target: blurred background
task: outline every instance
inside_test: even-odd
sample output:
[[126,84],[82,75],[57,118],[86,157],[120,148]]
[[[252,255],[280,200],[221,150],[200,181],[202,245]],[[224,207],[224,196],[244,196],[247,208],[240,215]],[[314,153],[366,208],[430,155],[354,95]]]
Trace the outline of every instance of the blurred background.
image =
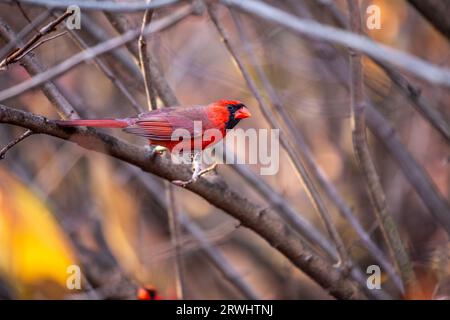
[[[14,147],[0,163],[0,298],[26,299],[135,298],[137,288],[144,286],[154,288],[162,300],[176,297],[174,277],[174,251],[169,234],[164,186],[161,180],[108,156],[83,149],[74,144],[44,135],[33,135]],[[238,32],[229,11],[221,6],[218,13],[233,43],[254,75],[256,65],[261,67],[272,84],[289,116],[303,135],[317,163],[335,186],[373,240],[389,258],[353,153],[351,133],[349,92],[333,67],[340,66],[348,76],[348,54],[346,49],[295,35],[276,25],[236,12],[246,37]],[[191,16],[167,30],[147,37],[150,50],[182,105],[205,104],[223,98],[243,101],[251,110],[253,117],[239,124],[243,128],[270,128],[245,82],[229,55],[208,15]],[[263,299],[332,299],[329,295],[256,234],[240,226],[237,221],[187,190],[175,188],[178,210],[200,227],[205,237],[227,260],[245,282]],[[433,218],[384,147],[369,133],[369,145],[386,194],[389,210],[397,224],[427,298],[450,296],[450,250],[446,233]],[[412,107],[410,102],[375,63],[365,57],[363,61],[367,95],[396,129],[403,143],[430,177],[443,197],[449,199],[450,147],[443,137]],[[449,41],[438,32],[405,0],[361,1],[363,20],[366,6],[377,4],[381,10],[381,30],[365,30],[374,40],[410,53],[441,66],[449,67]],[[75,110],[86,117],[120,117],[137,114],[129,100],[93,61],[78,66],[57,79],[55,83]],[[186,297],[194,299],[240,299],[244,297],[210,261],[192,234],[182,229],[182,255]],[[245,166],[262,179],[300,215],[326,235],[322,222],[311,204],[284,150],[280,149],[280,170],[275,176],[259,176],[259,165]],[[100,58],[124,85],[139,106],[146,109],[145,94],[142,84],[136,77],[136,65],[128,49],[123,48]],[[31,53],[46,68],[50,68],[84,49],[71,33],[67,33],[43,44]],[[359,237],[329,199],[323,196],[354,263],[365,272],[367,266],[377,263],[360,242]],[[119,34],[106,15],[100,11],[82,11],[81,29],[74,32],[88,47]],[[48,10],[41,7],[19,6],[14,2],[0,3],[0,19],[17,33]],[[43,115],[51,119],[60,118],[54,106],[40,90],[35,89],[3,103],[8,106]],[[332,15],[315,1],[273,1],[265,1],[290,13],[326,24],[336,25]],[[219,164],[218,171],[235,190],[264,206],[271,204],[230,166]],[[411,81],[421,88],[421,93],[449,118],[449,92],[411,77]],[[18,62],[0,73],[0,89],[6,89],[27,79],[31,76]],[[82,271],[82,290],[67,289],[67,266],[78,264]],[[0,124],[0,147],[5,145],[23,132],[22,128]],[[401,297],[390,276],[383,271],[383,288],[396,299]],[[110,134],[143,146],[146,141],[111,129]],[[140,28],[142,13],[126,13],[131,28]],[[155,10],[153,21],[170,14],[174,7]],[[346,1],[335,1],[336,8],[347,18]],[[8,42],[3,35],[0,39],[0,52]],[[36,31],[32,30],[24,39],[29,39]],[[41,26],[55,17],[50,15]]]

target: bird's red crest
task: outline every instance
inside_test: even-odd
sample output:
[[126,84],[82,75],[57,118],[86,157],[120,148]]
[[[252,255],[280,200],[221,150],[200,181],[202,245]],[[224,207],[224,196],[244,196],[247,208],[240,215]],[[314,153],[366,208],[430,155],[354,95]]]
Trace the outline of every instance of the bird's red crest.
[[231,105],[237,105],[242,104],[242,102],[235,100],[220,100],[215,103],[217,105],[218,105],[226,107],[226,106]]

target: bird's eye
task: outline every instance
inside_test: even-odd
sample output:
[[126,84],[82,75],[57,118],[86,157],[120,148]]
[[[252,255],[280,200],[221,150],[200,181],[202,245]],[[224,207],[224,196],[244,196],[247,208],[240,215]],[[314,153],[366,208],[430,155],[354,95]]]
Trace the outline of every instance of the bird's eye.
[[231,112],[233,112],[237,110],[236,106],[234,105],[228,105],[228,110]]
[[227,106],[229,111],[235,112],[236,111],[242,108],[243,107],[245,106],[242,104],[231,104]]

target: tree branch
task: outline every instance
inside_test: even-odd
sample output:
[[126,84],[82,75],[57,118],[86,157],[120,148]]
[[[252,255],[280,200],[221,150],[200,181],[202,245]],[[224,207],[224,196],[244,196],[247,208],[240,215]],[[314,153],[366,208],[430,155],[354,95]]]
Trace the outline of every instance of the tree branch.
[[[262,208],[256,205],[239,193],[231,189],[221,178],[217,177],[212,181],[202,177],[194,184],[190,185],[186,188],[196,193],[217,207],[227,212],[246,226],[261,236],[284,255],[295,265],[302,270],[331,294],[338,298],[345,299],[361,299],[365,298],[361,291],[355,286],[353,282],[343,277],[340,272],[309,250],[303,241],[297,237],[290,227],[286,226],[285,222],[270,208]],[[152,173],[169,181],[176,180],[187,180],[191,174],[186,166],[174,165],[169,160],[159,157],[150,160],[146,155],[145,149],[134,146],[96,130],[83,128],[62,128],[46,118],[0,105],[0,122],[16,125],[29,129],[35,132],[50,135],[73,142],[87,149],[111,155],[116,158],[139,167],[143,170]]]

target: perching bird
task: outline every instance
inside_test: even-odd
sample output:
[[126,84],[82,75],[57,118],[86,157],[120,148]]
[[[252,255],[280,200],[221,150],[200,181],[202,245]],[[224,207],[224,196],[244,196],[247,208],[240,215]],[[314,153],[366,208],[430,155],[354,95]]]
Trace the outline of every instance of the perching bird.
[[[150,145],[164,147],[171,151],[180,144],[180,139],[173,139],[172,135],[176,129],[185,129],[189,134],[190,140],[184,140],[185,147],[190,148],[194,154],[193,161],[194,172],[190,180],[186,181],[175,181],[176,184],[183,186],[196,181],[205,171],[199,163],[201,151],[207,147],[221,140],[227,134],[227,130],[233,128],[239,123],[241,119],[248,118],[251,114],[244,104],[238,101],[232,100],[221,100],[205,106],[175,107],[169,107],[143,113],[135,117],[116,119],[74,120],[60,120],[55,122],[61,126],[79,126],[113,128],[122,128],[125,132],[148,138]],[[208,129],[216,129],[220,132],[221,136],[213,139],[203,137]],[[201,131],[197,131],[198,127],[194,122],[201,122]]]

